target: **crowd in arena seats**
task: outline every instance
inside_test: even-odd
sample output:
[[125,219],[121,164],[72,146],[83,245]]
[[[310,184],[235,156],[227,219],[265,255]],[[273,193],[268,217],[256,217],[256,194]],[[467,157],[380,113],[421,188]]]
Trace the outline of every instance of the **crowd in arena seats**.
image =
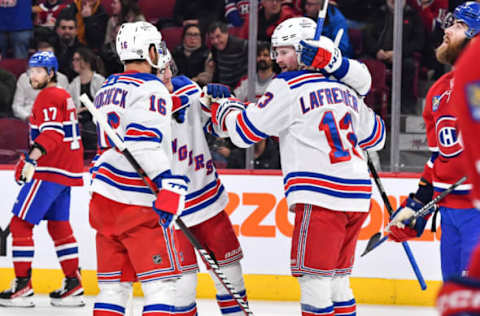
[[[85,148],[95,150],[95,126],[77,98],[83,91],[92,98],[105,78],[114,73],[121,72],[123,67],[116,53],[115,39],[121,23],[146,20],[156,25],[162,33],[176,63],[179,75],[186,75],[202,86],[210,82],[218,82],[227,85],[244,99],[247,79],[248,31],[250,4],[248,0],[26,0],[24,1],[0,1],[0,117],[13,117],[26,122],[37,92],[30,87],[26,72],[28,57],[38,50],[54,50],[59,62],[59,85],[69,91],[78,109]],[[373,86],[365,101],[387,120],[390,92],[393,51],[393,12],[394,0],[329,0],[329,6],[322,34],[334,40],[340,33],[339,46],[344,56],[361,59],[372,72]],[[444,67],[435,60],[434,49],[442,39],[444,26],[452,17],[450,11],[464,0],[401,0],[404,6],[403,31],[403,47],[402,114],[421,113],[418,88],[418,79],[436,79],[445,72]],[[258,23],[258,40],[268,42],[275,27],[284,20],[296,16],[305,16],[316,19],[323,0],[259,0]],[[233,147],[228,141],[212,139],[212,150],[219,166],[239,168],[245,163],[244,151]],[[269,46],[262,43],[258,45],[256,93],[260,95],[266,84],[280,70],[269,58]],[[270,158],[278,156],[278,145],[274,139],[268,139],[255,148],[255,168],[279,168],[279,162]],[[265,63],[271,66],[262,69]]]

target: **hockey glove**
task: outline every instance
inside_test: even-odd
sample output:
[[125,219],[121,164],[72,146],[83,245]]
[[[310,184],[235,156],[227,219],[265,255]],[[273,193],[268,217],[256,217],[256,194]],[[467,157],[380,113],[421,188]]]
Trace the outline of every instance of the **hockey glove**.
[[174,119],[179,123],[183,123],[185,120],[186,111],[187,109],[190,105],[190,100],[188,96],[182,95],[180,96],[172,96],[172,114]]
[[423,207],[422,203],[415,200],[413,192],[409,196],[396,211],[392,214],[390,222],[391,222],[390,231],[390,238],[397,242],[401,242],[417,237],[421,236],[425,228],[425,226],[430,215],[430,214],[423,217],[419,217],[411,222],[413,216]]
[[436,301],[436,306],[440,316],[480,316],[480,279],[467,278],[463,277],[455,277],[445,282],[439,292]]
[[217,102],[219,99],[223,98],[227,98],[231,96],[230,88],[228,86],[221,84],[207,84],[207,86],[204,86],[200,97],[200,101],[204,107],[210,109],[213,102]]
[[211,108],[212,122],[217,125],[222,129],[220,130],[226,131],[225,121],[228,115],[232,112],[244,111],[246,107],[244,103],[239,100],[235,98],[229,98],[227,99],[223,99],[218,102],[213,103]]
[[15,180],[17,184],[22,185],[31,181],[33,177],[37,163],[36,161],[29,158],[27,154],[22,154],[19,160],[16,165],[15,170]]
[[159,189],[156,200],[153,203],[153,210],[159,215],[160,219],[159,223],[165,228],[168,228],[178,215],[183,211],[185,200],[185,196],[188,189],[188,178],[184,176],[173,176],[170,174],[166,175],[163,173],[153,180],[157,185]]
[[306,66],[310,66],[319,69],[323,69],[329,73],[335,72],[341,66],[343,61],[342,56],[340,49],[335,46],[331,39],[325,36],[321,36],[320,40],[303,40],[299,42],[302,47],[301,58],[301,62],[305,64]]

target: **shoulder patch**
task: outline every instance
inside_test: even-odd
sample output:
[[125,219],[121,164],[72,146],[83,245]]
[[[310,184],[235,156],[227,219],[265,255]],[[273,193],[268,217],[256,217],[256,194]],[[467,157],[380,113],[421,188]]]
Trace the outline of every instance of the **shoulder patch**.
[[480,81],[475,81],[477,82],[472,82],[466,85],[465,90],[466,88],[465,95],[466,93],[467,104],[470,110],[470,112],[474,121],[480,122]]

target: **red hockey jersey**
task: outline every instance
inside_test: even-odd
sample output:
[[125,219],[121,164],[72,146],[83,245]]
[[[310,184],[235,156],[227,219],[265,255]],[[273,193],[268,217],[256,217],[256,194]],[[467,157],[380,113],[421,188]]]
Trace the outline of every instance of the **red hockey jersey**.
[[480,54],[480,37],[476,36],[455,64],[456,68],[454,79],[454,85],[452,93],[452,101],[455,105],[457,112],[459,124],[463,142],[465,147],[465,164],[470,180],[473,185],[472,194],[475,206],[480,210],[480,112],[480,64],[478,61]]
[[61,88],[55,87],[49,87],[43,89],[38,95],[34,103],[30,120],[30,138],[32,143],[34,142],[38,144],[46,150],[46,154],[42,155],[37,161],[38,165],[35,171],[34,178],[57,183],[69,186],[83,186],[83,147],[80,135],[75,106],[71,97],[67,91]]
[[[453,71],[445,74],[435,82],[428,92],[426,98],[426,102],[423,117],[426,125],[427,139],[429,148],[432,152],[432,157],[425,166],[423,174],[424,179],[433,184],[435,196],[442,192],[461,178],[466,175],[465,165],[463,161],[463,146],[459,136],[455,105],[451,98],[451,94],[453,85]],[[438,203],[439,205],[450,208],[472,208],[472,203],[470,199],[471,187],[469,180],[468,180]]]

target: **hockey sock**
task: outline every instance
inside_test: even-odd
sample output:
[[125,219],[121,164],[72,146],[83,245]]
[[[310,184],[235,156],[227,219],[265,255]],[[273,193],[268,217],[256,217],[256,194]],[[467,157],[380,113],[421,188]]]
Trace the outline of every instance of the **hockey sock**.
[[334,308],[335,316],[356,316],[356,304],[355,299],[350,299],[352,300],[341,302],[334,302]]
[[110,283],[104,282],[100,282],[98,283],[100,291],[96,298],[96,301],[94,305],[94,316],[123,316],[125,313],[125,306],[129,299],[130,292],[132,291],[132,287],[131,283],[127,282],[114,282]]
[[16,277],[28,277],[31,266],[34,254],[34,242],[32,237],[33,235],[32,233],[34,225],[16,216],[13,216],[10,223],[10,230],[12,234],[12,251],[13,263]]
[[59,262],[66,277],[76,277],[78,269],[79,264],[78,253],[78,245],[76,240],[74,236],[69,221],[48,221],[48,231],[55,244],[55,248]]
[[[222,315],[237,316],[243,316],[244,313],[236,300],[229,294],[221,283],[216,277],[210,269],[209,271],[214,281],[217,292],[216,298]],[[220,269],[231,283],[236,291],[248,305],[244,283],[241,266],[239,262],[235,262],[226,266],[222,266]]]
[[334,306],[335,316],[356,316],[356,304],[349,282],[349,278],[348,274],[343,276],[338,276],[334,277],[331,284],[332,286],[332,297]]
[[331,278],[327,277],[305,275],[298,278],[301,291],[301,304],[302,316],[312,316],[316,315],[329,316],[334,316],[334,309],[331,297]]
[[184,272],[181,277],[177,282],[176,294],[175,303],[175,316],[197,316],[196,294],[197,278],[197,274],[196,270],[191,272]]
[[165,280],[157,280],[146,282],[142,282],[142,289],[144,293],[144,298],[143,316],[168,316],[175,315],[175,299],[176,279],[169,279]]

